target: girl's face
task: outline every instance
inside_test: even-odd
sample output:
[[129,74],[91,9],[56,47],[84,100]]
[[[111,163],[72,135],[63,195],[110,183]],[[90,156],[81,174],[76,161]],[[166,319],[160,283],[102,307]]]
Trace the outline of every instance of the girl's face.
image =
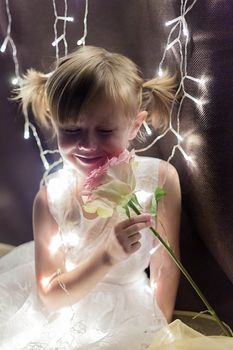
[[128,147],[128,142],[136,137],[138,131],[148,112],[140,112],[133,122],[123,114],[120,106],[114,106],[107,102],[102,98],[95,98],[85,109],[81,114],[77,122],[71,122],[66,124],[61,127],[56,126],[56,130],[59,150],[63,159],[69,163],[84,175],[88,175],[92,170],[104,164],[108,158],[119,155],[122,151]]

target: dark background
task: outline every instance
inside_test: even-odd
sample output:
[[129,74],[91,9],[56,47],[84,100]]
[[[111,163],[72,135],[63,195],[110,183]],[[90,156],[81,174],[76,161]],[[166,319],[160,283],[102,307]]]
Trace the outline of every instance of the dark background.
[[[196,167],[190,166],[178,150],[171,162],[176,167],[180,177],[182,196],[181,249],[182,261],[217,312],[221,318],[233,326],[233,192],[232,188],[233,164],[232,160],[233,140],[232,96],[233,92],[232,66],[233,50],[233,2],[229,0],[198,0],[186,18],[190,33],[190,40],[188,48],[188,74],[198,78],[203,74],[209,77],[205,92],[194,83],[190,83],[186,88],[191,95],[199,97],[204,95],[207,102],[202,111],[191,101],[186,99],[182,108],[180,122],[181,134],[185,136],[183,146],[187,153],[194,155]],[[1,94],[0,141],[0,241],[17,245],[32,239],[31,216],[33,198],[37,192],[44,169],[39,157],[38,149],[34,139],[23,140],[23,117],[16,103],[9,101],[12,87],[10,80],[14,72],[11,48],[9,44],[5,53],[0,53]],[[146,78],[151,78],[158,69],[170,27],[163,25],[167,21],[180,15],[180,0],[89,0],[88,29],[86,44],[101,46],[109,50],[125,54],[138,64]],[[21,74],[31,67],[48,72],[55,57],[55,49],[50,45],[54,38],[53,26],[54,20],[52,0],[26,0],[22,1],[10,0],[10,8],[12,16],[12,35],[17,48]],[[67,23],[67,39],[70,52],[76,48],[76,43],[83,33],[84,0],[68,0],[68,15],[75,18],[74,23]],[[185,279],[181,278],[176,309],[200,311],[206,309]],[[176,139],[170,134],[144,154],[164,159],[168,159]],[[0,46],[5,38],[7,26],[7,19],[4,0],[0,4]],[[169,52],[166,63],[174,73],[179,63],[178,45]],[[64,14],[64,0],[56,0],[59,16]],[[43,140],[45,148],[52,145],[51,138],[44,134]],[[65,52],[60,44],[61,56]],[[136,147],[144,147],[142,143]]]

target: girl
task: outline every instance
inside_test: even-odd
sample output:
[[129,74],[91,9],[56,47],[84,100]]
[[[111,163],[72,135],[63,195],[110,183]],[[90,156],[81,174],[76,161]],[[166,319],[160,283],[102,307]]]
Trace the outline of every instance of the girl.
[[[137,135],[143,122],[147,121],[157,126],[165,125],[170,103],[173,97],[174,79],[167,77],[143,82],[135,64],[124,56],[108,52],[101,48],[86,46],[60,60],[56,69],[49,76],[32,70],[25,76],[18,94],[25,114],[30,103],[38,123],[55,130],[59,150],[64,163],[63,169],[49,176],[45,186],[41,187],[34,201],[33,214],[34,242],[17,248],[2,260],[1,288],[3,292],[1,317],[2,349],[110,349],[143,349],[149,346],[156,330],[171,321],[179,278],[178,269],[165,251],[152,236],[148,228],[155,224],[148,212],[154,190],[158,185],[163,186],[167,194],[164,200],[159,203],[157,229],[168,241],[178,256],[178,238],[180,214],[180,189],[177,173],[171,165],[154,158],[136,157],[138,164],[135,170],[136,190],[145,195],[140,199],[144,214],[128,218],[125,214],[115,212],[112,217],[106,219],[84,211],[84,191],[86,179],[92,172],[113,159],[118,159],[124,155],[130,143]],[[11,292],[12,305],[7,304],[3,294]],[[150,264],[150,284],[144,271]],[[17,263],[12,263],[13,258],[18,255]],[[35,260],[35,277],[32,269]],[[35,258],[32,253],[35,246]]]

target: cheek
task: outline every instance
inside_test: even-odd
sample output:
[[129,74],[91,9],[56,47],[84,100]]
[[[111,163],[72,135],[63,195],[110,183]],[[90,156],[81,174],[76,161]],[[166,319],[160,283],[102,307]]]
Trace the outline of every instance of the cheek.
[[106,152],[111,156],[119,156],[119,155],[124,149],[128,147],[128,142],[127,133],[123,132],[121,133],[119,133],[113,137],[103,143],[105,146]]

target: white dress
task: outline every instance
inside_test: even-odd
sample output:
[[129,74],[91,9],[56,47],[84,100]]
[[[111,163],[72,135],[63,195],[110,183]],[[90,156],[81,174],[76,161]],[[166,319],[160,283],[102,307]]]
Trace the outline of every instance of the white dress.
[[[99,349],[114,350],[140,350],[145,349],[149,346],[156,331],[167,323],[165,319],[153,298],[153,293],[144,270],[149,266],[150,250],[158,244],[148,229],[142,229],[141,248],[127,259],[114,266],[101,282],[80,301],[72,306],[69,306],[69,298],[67,294],[67,306],[59,311],[49,314],[45,309],[38,298],[36,292],[34,266],[34,242],[29,242],[18,247],[4,257],[0,259],[0,350],[65,349],[95,350]],[[66,206],[73,198],[71,188],[76,184],[77,178],[71,170],[62,170],[50,176],[47,187],[49,206],[51,212],[61,229],[62,244],[65,251],[67,269],[73,268],[99,244],[103,241],[113,227],[113,223],[122,218],[123,214],[116,214],[112,219],[97,218],[91,221],[82,216],[78,202],[76,220],[67,224],[66,219]],[[158,159],[144,157],[137,157],[139,164],[135,172],[137,194],[145,211],[148,206],[157,183],[159,162]],[[157,249],[157,253],[160,254],[161,249]]]

